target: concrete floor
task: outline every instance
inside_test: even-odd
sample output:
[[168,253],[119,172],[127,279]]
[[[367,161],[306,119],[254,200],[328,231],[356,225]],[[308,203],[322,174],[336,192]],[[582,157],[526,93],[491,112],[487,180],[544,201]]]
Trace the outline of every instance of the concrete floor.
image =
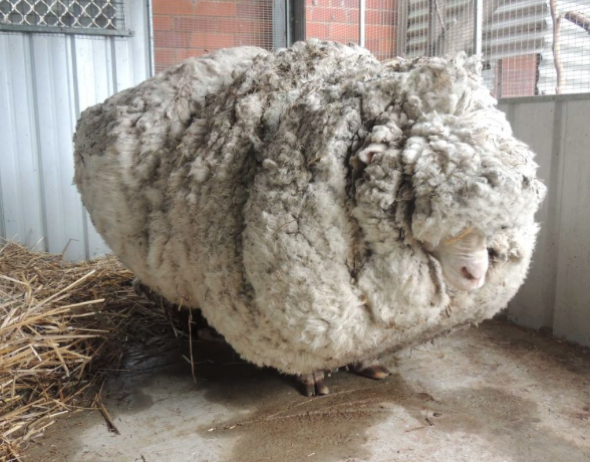
[[492,321],[418,349],[398,360],[385,361],[396,373],[381,383],[340,371],[327,380],[333,394],[309,399],[298,394],[289,378],[239,362],[230,350],[211,343],[198,343],[197,385],[193,381],[188,363],[175,351],[150,359],[137,360],[130,370],[111,380],[102,395],[121,435],[109,432],[102,416],[96,412],[79,413],[58,422],[36,441],[28,455],[31,461],[183,462],[342,461],[493,462],[590,462],[590,352],[499,321]]

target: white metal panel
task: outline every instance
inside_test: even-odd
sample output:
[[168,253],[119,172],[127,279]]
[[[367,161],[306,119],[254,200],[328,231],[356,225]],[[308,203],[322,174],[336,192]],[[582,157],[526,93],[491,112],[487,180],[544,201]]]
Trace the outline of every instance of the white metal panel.
[[2,99],[0,103],[0,122],[3,133],[2,147],[0,151],[0,166],[2,181],[2,200],[6,237],[14,238],[42,249],[44,232],[39,179],[39,168],[36,147],[37,143],[34,114],[34,103],[31,82],[31,58],[29,37],[15,34],[2,35],[0,59],[0,80]]
[[147,1],[128,0],[126,4],[127,24],[135,33],[131,38],[0,32],[0,181],[0,236],[17,239],[28,244],[33,244],[45,237],[38,247],[58,254],[66,249],[65,257],[72,260],[95,257],[109,250],[91,224],[82,206],[79,195],[72,184],[73,172],[72,137],[77,119],[82,110],[101,101],[116,92],[145,80],[150,74],[148,42]]
[[[115,38],[112,42],[112,54],[114,57],[114,67],[115,73],[114,82],[115,92],[117,92],[130,87],[139,82],[135,82],[134,78],[133,61],[129,55],[130,51],[130,47],[126,44],[126,39],[121,39]],[[141,77],[145,75],[141,71],[136,73]]]
[[[113,88],[113,62],[110,51],[110,40],[101,37],[81,36],[74,36],[72,40],[73,53],[76,57],[74,72],[78,89],[77,107],[78,117],[86,108],[106,99],[109,95],[114,93]],[[92,225],[88,215],[84,211],[84,225],[86,229],[86,251],[89,259],[104,254],[107,247],[103,240]]]
[[46,240],[47,248],[63,251],[67,258],[73,260],[85,258],[85,240],[76,237],[84,236],[82,208],[77,190],[72,184],[73,173],[73,152],[71,140],[76,118],[75,106],[70,84],[73,78],[70,64],[71,54],[68,36],[48,35],[32,35],[33,62],[35,71],[33,76],[36,99],[36,118],[38,122],[39,155],[42,169],[42,196],[47,224],[46,231]]

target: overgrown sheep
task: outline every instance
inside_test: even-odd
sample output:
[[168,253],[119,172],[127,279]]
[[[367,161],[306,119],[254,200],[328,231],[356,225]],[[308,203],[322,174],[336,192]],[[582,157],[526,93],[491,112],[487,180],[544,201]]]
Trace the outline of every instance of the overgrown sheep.
[[251,47],[229,49],[187,60],[137,86],[117,94],[82,113],[75,137],[75,181],[94,225],[109,246],[142,283],[172,303],[200,309],[205,318],[245,360],[301,377],[309,394],[328,392],[322,372],[351,364],[357,372],[377,379],[389,374],[377,361],[378,356],[487,319],[506,306],[526,277],[538,230],[534,217],[546,190],[537,178],[533,152],[512,135],[511,128],[479,75],[479,60],[460,54],[448,58],[396,59],[382,64],[363,48],[313,40],[274,53]]

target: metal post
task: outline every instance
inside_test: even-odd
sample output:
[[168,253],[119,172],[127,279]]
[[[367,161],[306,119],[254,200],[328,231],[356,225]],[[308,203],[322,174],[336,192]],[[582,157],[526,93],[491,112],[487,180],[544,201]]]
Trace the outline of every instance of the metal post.
[[273,24],[273,49],[277,49],[287,47],[290,43],[289,16],[289,9],[286,0],[273,0],[273,16],[272,20]]
[[294,44],[293,35],[293,20],[292,16],[293,10],[292,12],[293,6],[291,0],[285,0],[286,14],[286,42],[288,47]]
[[287,36],[288,46],[290,46],[294,43],[300,41],[305,40],[306,36],[306,19],[305,2],[301,0],[287,0]]
[[148,43],[149,55],[148,53],[149,61],[149,77],[155,76],[155,68],[156,64],[155,62],[154,39],[153,14],[153,7],[152,0],[147,0],[147,25],[148,39]]
[[474,0],[475,7],[474,26],[474,55],[481,55],[483,48],[483,0]]
[[365,26],[366,4],[366,0],[359,0],[359,44],[361,47],[365,47],[365,35],[366,37]]
[[396,55],[400,57],[404,57],[406,52],[408,17],[408,1],[403,1],[398,3],[398,14],[396,44]]

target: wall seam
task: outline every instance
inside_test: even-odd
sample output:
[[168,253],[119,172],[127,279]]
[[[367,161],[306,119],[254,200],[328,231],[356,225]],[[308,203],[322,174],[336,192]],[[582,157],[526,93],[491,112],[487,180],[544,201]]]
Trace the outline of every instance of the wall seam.
[[[72,63],[71,62],[72,76],[72,85],[74,100],[75,117],[77,122],[80,116],[80,111],[79,84],[77,74],[77,68],[78,66],[76,54],[76,37],[71,35],[70,47]],[[79,205],[82,209],[82,226],[83,234],[84,256],[86,260],[90,259],[88,224],[87,212],[81,200]]]
[[551,327],[555,326],[556,317],[558,313],[557,299],[558,295],[557,287],[558,277],[558,263],[560,242],[561,218],[563,191],[563,178],[565,167],[565,138],[567,134],[567,125],[563,122],[567,117],[567,105],[562,101],[555,101],[554,110],[553,135],[551,169],[551,176],[549,182],[549,191],[554,190],[553,194],[549,193],[549,199],[548,216],[553,218],[550,230],[550,237],[555,240],[551,244],[551,249],[554,256],[555,265],[552,266],[549,277],[550,281],[544,286],[549,288],[548,296],[552,305],[551,314]]
[[43,165],[41,148],[40,129],[38,91],[35,79],[36,74],[34,38],[32,34],[26,34],[29,50],[29,67],[30,73],[28,81],[32,99],[32,108],[29,102],[29,109],[32,114],[33,123],[32,126],[35,132],[34,137],[34,149],[37,166],[38,199],[40,206],[41,221],[43,245],[43,250],[48,251],[48,226],[47,211],[45,193],[45,186]]

